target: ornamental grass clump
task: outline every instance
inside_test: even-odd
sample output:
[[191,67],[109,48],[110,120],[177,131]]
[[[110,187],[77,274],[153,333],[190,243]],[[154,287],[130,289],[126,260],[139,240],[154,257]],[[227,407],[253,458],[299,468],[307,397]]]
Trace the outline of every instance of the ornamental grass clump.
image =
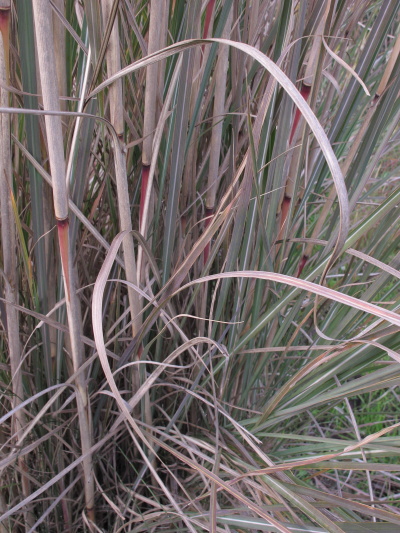
[[215,0],[0,0],[0,205],[1,211],[0,282],[0,533],[12,531],[137,533],[146,531],[235,532],[249,531],[341,533],[386,532],[399,530],[399,419],[397,409],[400,379],[399,246],[400,1]]

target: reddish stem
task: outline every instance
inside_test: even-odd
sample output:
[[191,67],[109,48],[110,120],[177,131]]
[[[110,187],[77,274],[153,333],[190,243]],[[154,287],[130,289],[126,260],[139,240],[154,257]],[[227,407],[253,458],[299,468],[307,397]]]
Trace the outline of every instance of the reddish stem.
[[308,257],[305,255],[303,255],[300,261],[298,270],[297,275],[298,279],[300,277],[303,270],[308,260]]
[[283,229],[287,218],[290,206],[291,199],[286,195],[285,195],[282,202],[281,207],[281,214],[280,227],[278,239],[279,241],[282,237]]
[[140,204],[139,217],[140,227],[141,225],[143,216],[145,200],[146,196],[147,189],[149,176],[150,166],[148,165],[142,165],[142,172],[141,191]]
[[[289,141],[289,144],[291,144],[301,115],[300,111],[297,107],[295,114]],[[311,92],[311,86],[303,83],[301,87],[300,93],[303,97],[305,101],[307,101]]]
[[[286,219],[288,212],[290,203],[290,199],[285,195],[281,208],[282,215],[281,218],[281,225],[280,232],[282,232],[284,223]],[[301,115],[300,111],[297,107],[295,114],[293,122],[289,140],[289,144],[291,144],[293,140]],[[300,91],[300,93],[306,102],[310,96],[311,90],[311,85],[305,84],[303,82]],[[297,277],[301,277],[300,276],[307,262],[308,258],[307,256],[303,256],[300,262]]]
[[[205,22],[203,32],[203,39],[207,38],[210,24],[214,7],[215,3],[215,0],[209,0],[208,4],[207,5],[205,17]],[[202,45],[202,54],[204,51],[204,45]]]
[[61,220],[57,218],[57,225],[60,251],[62,267],[65,279],[66,295],[67,300],[70,301],[70,296],[71,292],[70,289],[69,266],[69,221],[68,217]]
[[10,19],[11,9],[7,7],[5,8],[0,8],[0,32],[2,33],[3,39],[4,55],[6,66],[6,72],[7,80],[9,80],[9,33]]

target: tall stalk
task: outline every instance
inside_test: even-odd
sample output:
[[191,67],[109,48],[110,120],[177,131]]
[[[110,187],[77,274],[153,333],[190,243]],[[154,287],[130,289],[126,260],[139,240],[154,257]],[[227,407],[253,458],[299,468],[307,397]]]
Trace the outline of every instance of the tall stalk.
[[[147,229],[149,220],[151,215],[150,210],[153,184],[149,182],[150,165],[153,155],[153,143],[154,135],[158,113],[159,104],[158,99],[162,102],[162,90],[159,88],[162,87],[165,67],[165,62],[157,62],[148,66],[146,70],[146,83],[144,101],[143,134],[141,190],[139,215],[140,227],[140,231],[145,238],[147,238]],[[148,54],[152,54],[162,48],[166,45],[168,3],[167,0],[150,1],[149,18],[150,16],[149,30]],[[140,249],[138,264],[140,270],[138,274],[140,279],[142,272],[141,263],[142,255]]]
[[[209,225],[211,218],[214,214],[216,198],[220,180],[220,153],[225,107],[225,98],[227,77],[228,65],[229,51],[228,47],[220,47],[218,54],[218,58],[215,75],[215,87],[212,128],[208,180],[206,199],[206,228]],[[233,17],[233,11],[231,7],[221,38],[229,38],[230,34]],[[209,252],[209,244],[204,253],[204,262],[207,263]]]
[[[16,410],[24,398],[21,362],[21,352],[19,322],[19,314],[15,306],[18,302],[18,285],[16,229],[13,208],[13,180],[10,135],[10,115],[4,112],[0,117],[0,192],[1,230],[4,282],[4,294],[6,302],[6,325],[12,384],[12,408]],[[0,107],[9,107],[9,93],[6,88],[9,84],[9,32],[11,13],[11,0],[0,0],[0,11],[0,103]],[[27,471],[27,467],[24,457],[18,457],[18,464],[21,476],[22,496],[27,499],[31,492],[31,486]],[[23,409],[17,409],[13,418],[13,440],[18,440],[26,424],[26,417]],[[25,527],[28,531],[33,524],[33,517],[30,505],[24,511]]]
[[[109,94],[110,98],[110,112],[111,122],[116,132],[121,144],[118,146],[114,146],[114,158],[121,231],[132,231],[132,224],[127,175],[125,158],[122,151],[122,145],[124,138],[124,126],[122,90],[122,81],[120,78],[111,85]],[[111,32],[106,54],[108,76],[111,76],[121,69],[121,63],[119,47],[119,41],[118,18],[116,17]],[[123,242],[123,247],[126,275],[127,281],[137,285],[137,276],[136,261],[132,237],[128,235]],[[140,303],[138,295],[132,288],[128,288],[128,292],[132,322],[132,336],[136,335],[140,326]],[[103,0],[102,5],[104,24],[107,24],[114,2],[114,0]]]
[[[152,154],[152,148],[156,119],[157,100],[158,88],[158,77],[159,63],[157,62],[148,66],[146,70],[146,82],[144,102],[143,135],[142,164],[142,179],[141,190],[140,213],[140,222],[142,225],[143,212],[147,188],[148,177]],[[150,20],[149,25],[148,54],[152,54],[160,48],[161,24],[164,18],[163,13],[165,6],[165,1],[157,2],[153,0],[150,2],[149,15]]]
[[[65,62],[66,54],[66,49],[65,28],[57,14],[53,11],[52,21],[53,20],[53,37],[56,68],[59,94],[65,97],[67,93],[66,60]],[[60,12],[64,14],[64,0],[52,0]],[[60,109],[64,111],[66,108],[66,100],[60,100]]]
[[[46,241],[54,240],[52,234],[42,238],[50,228],[45,229],[46,211],[52,216],[49,204],[44,201],[45,190],[50,190],[50,186],[42,183],[42,178],[32,164],[28,163],[32,213],[32,223],[33,239],[35,243],[34,252],[38,302],[37,311],[44,313],[48,312],[50,299],[52,303],[51,308],[55,305],[55,284],[48,278],[55,275],[55,268],[48,268],[50,262],[45,250],[51,248]],[[18,0],[16,5],[18,16],[18,29],[22,82],[22,86],[24,93],[23,101],[26,108],[34,109],[38,108],[37,86],[35,58],[34,31],[32,23],[33,16],[31,3]],[[52,384],[52,358],[55,354],[56,336],[56,330],[45,324],[42,331],[43,349],[43,355],[38,352],[37,357],[44,358],[44,365],[48,387]],[[38,116],[25,115],[24,119],[26,136],[26,146],[30,153],[37,161],[41,161],[41,142]]]
[[[65,161],[61,120],[60,116],[52,115],[45,115],[45,121],[50,165],[53,187],[53,199],[58,233],[60,254],[63,272],[70,340],[72,362],[74,371],[77,375],[75,381],[77,392],[76,396],[79,421],[82,453],[86,456],[83,460],[85,501],[88,518],[93,522],[95,521],[94,496],[94,483],[92,457],[90,450],[92,440],[90,422],[90,409],[88,399],[86,378],[84,372],[79,372],[83,362],[84,347],[81,338],[80,305],[76,292],[75,285],[72,248],[69,242],[68,194],[66,184]],[[33,4],[37,49],[44,109],[55,111],[60,111],[53,41],[53,33],[51,17],[51,8],[49,0],[37,0]]]

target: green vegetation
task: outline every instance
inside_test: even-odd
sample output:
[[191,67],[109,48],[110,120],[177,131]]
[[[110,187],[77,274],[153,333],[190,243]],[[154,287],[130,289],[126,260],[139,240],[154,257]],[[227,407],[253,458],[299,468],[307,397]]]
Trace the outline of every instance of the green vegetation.
[[400,425],[399,244],[400,63],[399,0],[33,0],[0,0],[0,208],[1,212],[0,287],[0,532],[250,532],[256,531],[337,533],[394,532],[400,529]]

